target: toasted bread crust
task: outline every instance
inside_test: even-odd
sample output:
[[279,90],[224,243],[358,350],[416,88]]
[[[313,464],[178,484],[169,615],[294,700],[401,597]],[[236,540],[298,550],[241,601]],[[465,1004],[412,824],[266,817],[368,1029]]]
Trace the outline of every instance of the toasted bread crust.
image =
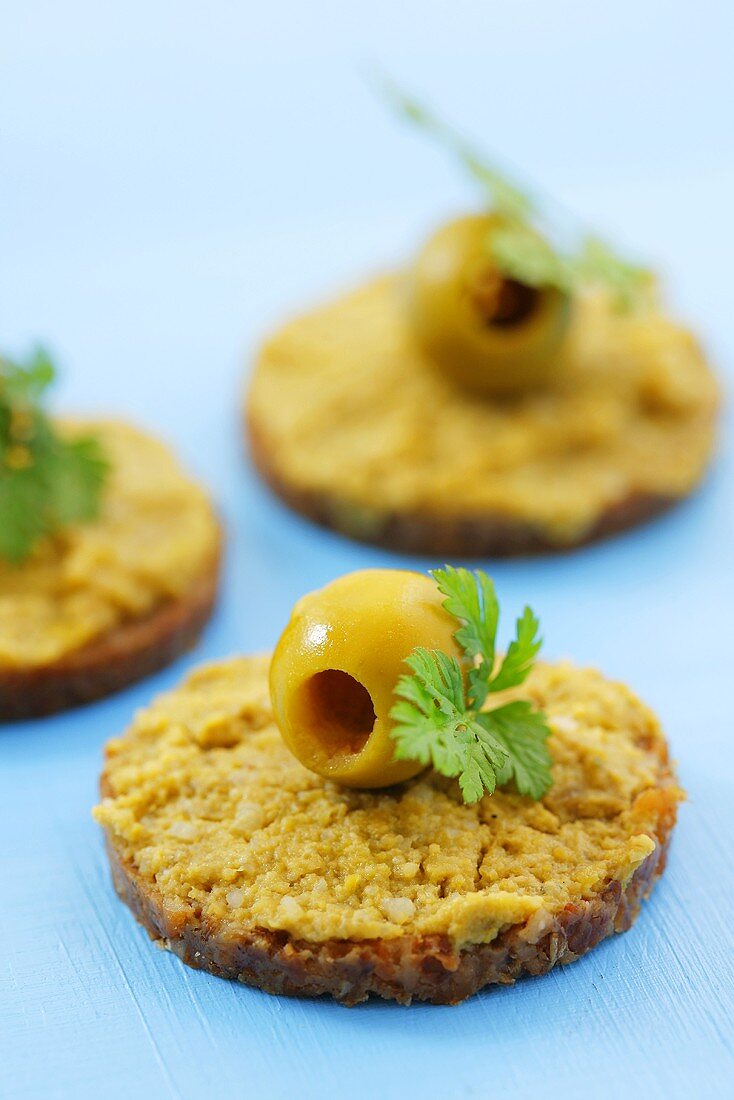
[[96,700],[119,690],[166,666],[195,643],[213,610],[218,588],[219,556],[209,564],[197,583],[183,597],[163,603],[150,614],[129,621],[74,652],[43,667],[0,669],[0,721],[39,717]]
[[[645,859],[625,887],[619,880],[610,881],[595,898],[567,906],[535,942],[522,935],[522,926],[513,926],[501,932],[493,942],[456,950],[445,936],[406,936],[392,940],[360,941],[336,940],[314,943],[295,940],[287,933],[255,928],[248,936],[231,940],[194,919],[177,918],[167,912],[157,891],[142,879],[131,864],[122,861],[108,839],[107,848],[116,891],[151,937],[177,955],[187,965],[279,995],[306,997],[328,995],[350,1007],[374,994],[406,1005],[415,1000],[455,1005],[489,984],[511,984],[524,975],[540,976],[555,966],[573,962],[613,933],[629,930],[643,902],[664,870],[673,816],[663,816],[655,850]],[[102,795],[111,794],[103,780]]]
[[371,510],[369,516],[333,494],[305,489],[287,481],[277,467],[273,450],[253,415],[249,412],[246,417],[246,428],[252,460],[264,482],[290,507],[321,526],[335,530],[349,537],[403,553],[469,557],[505,557],[567,551],[605,538],[642,523],[671,508],[685,498],[645,493],[633,493],[606,508],[582,536],[564,543],[550,540],[541,530],[518,519],[497,513],[443,513],[420,511]]

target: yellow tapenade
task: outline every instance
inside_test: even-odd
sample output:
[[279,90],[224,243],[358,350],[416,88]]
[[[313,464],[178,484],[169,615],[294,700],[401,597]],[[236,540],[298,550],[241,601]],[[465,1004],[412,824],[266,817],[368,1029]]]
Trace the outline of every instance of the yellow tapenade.
[[665,741],[655,717],[626,687],[567,664],[536,666],[522,692],[546,711],[552,732],[553,788],[538,802],[504,790],[465,806],[455,783],[430,771],[396,789],[376,792],[348,790],[305,769],[287,748],[274,722],[268,693],[268,657],[236,659],[197,670],[183,685],[138,714],[126,735],[109,743],[103,781],[104,801],[95,811],[123,872],[177,935],[205,938],[227,972],[236,966],[235,951],[259,931],[286,933],[300,942],[388,940],[397,937],[442,935],[456,949],[493,940],[503,928],[517,924],[528,941],[535,942],[563,915],[601,895],[614,882],[622,889],[670,828],[681,793],[668,767]]
[[18,566],[0,561],[0,669],[30,669],[48,665],[90,643],[132,619],[142,618],[167,601],[177,599],[215,566],[220,539],[219,527],[207,494],[184,474],[172,454],[162,443],[130,426],[113,420],[89,424],[102,445],[112,468],[97,520],[67,528],[38,545],[29,558]]

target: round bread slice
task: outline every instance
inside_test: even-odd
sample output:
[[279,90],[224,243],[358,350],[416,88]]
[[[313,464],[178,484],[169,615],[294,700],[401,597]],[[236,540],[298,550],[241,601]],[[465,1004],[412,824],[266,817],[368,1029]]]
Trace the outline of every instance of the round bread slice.
[[567,664],[537,666],[524,688],[546,711],[551,726],[554,786],[540,803],[506,791],[465,806],[455,784],[430,771],[402,786],[377,793],[343,789],[308,772],[288,752],[271,717],[267,681],[268,657],[238,659],[203,668],[137,716],[128,733],[108,744],[96,819],[104,826],[115,888],[150,935],[189,965],[278,994],[309,996],[327,994],[350,1006],[374,994],[401,1002],[457,1003],[492,982],[506,984],[575,960],[612,933],[627,930],[663,868],[681,794],[669,763],[666,743],[655,717],[626,687]]
[[194,644],[211,613],[216,599],[222,538],[220,525],[207,495],[181,471],[171,453],[160,442],[123,423],[105,422],[92,425],[113,464],[98,520],[68,530],[43,545],[21,566],[0,563],[0,721],[45,715],[108,695],[165,666]]
[[446,379],[421,352],[406,318],[400,278],[383,278],[284,326],[262,349],[247,396],[246,425],[252,459],[263,479],[287,504],[313,520],[355,538],[407,552],[446,556],[500,556],[570,549],[640,523],[685,498],[702,479],[713,445],[718,396],[713,374],[692,335],[653,309],[625,316],[614,312],[604,298],[579,297],[565,349],[547,388],[513,400],[487,400],[465,392]]

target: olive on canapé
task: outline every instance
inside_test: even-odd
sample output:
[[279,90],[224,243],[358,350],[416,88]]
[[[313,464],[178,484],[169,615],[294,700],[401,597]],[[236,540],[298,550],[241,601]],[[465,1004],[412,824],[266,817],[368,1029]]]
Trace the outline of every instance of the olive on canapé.
[[506,276],[494,264],[488,246],[492,231],[503,225],[497,214],[466,216],[442,226],[423,247],[410,273],[408,297],[410,316],[419,345],[444,373],[466,388],[487,395],[515,394],[542,384],[553,370],[553,361],[567,327],[570,313],[570,297],[554,287],[531,287]]
[[394,690],[400,676],[410,671],[405,661],[417,645],[461,656],[454,638],[457,622],[443,607],[443,597],[431,577],[410,571],[373,569],[349,573],[299,600],[273,654],[270,673],[270,689],[274,716],[289,750],[310,770],[346,786],[369,788],[389,786],[418,774],[424,766],[414,760],[394,760],[395,745],[390,735],[393,725],[389,713],[396,701]]

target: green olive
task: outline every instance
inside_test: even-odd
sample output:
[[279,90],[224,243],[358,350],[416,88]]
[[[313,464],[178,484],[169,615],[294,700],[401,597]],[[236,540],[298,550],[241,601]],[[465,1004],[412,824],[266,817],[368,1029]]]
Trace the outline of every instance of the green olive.
[[400,676],[409,672],[405,659],[417,645],[461,655],[454,637],[457,622],[445,609],[435,581],[423,574],[399,570],[375,569],[350,573],[303,597],[293,608],[292,616],[274,651],[270,673],[270,689],[274,716],[287,746],[308,769],[349,787],[379,788],[401,782],[423,770],[423,765],[413,760],[395,760],[390,711],[396,700],[394,690]]
[[443,372],[465,387],[488,396],[518,393],[545,383],[552,373],[554,360],[570,319],[569,296],[552,287],[534,288],[507,277],[495,267],[486,246],[492,231],[503,223],[496,214],[467,216],[445,225],[435,233],[420,252],[409,279],[409,310],[419,345]]

